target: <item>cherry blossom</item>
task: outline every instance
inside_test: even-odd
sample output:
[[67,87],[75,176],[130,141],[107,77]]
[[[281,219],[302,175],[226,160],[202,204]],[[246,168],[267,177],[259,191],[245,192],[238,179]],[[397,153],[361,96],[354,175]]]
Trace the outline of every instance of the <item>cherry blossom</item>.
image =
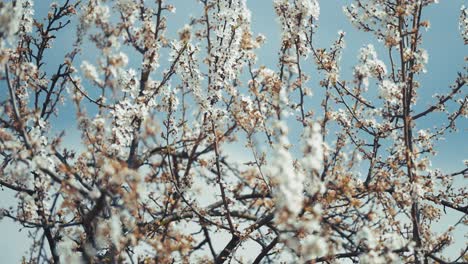
[[[266,65],[259,51],[275,40],[253,31],[256,14],[247,0],[203,0],[190,2],[191,17],[177,16],[182,3],[164,0],[142,1],[69,0],[51,3],[43,18],[34,13],[40,1],[19,0],[0,2],[0,85],[5,91],[0,98],[0,186],[14,196],[14,206],[0,208],[0,220],[10,219],[27,231],[29,250],[23,257],[23,263],[420,263],[460,263],[465,256],[466,247],[457,255],[447,254],[447,247],[461,244],[456,235],[466,218],[466,191],[461,181],[467,173],[465,157],[460,157],[459,168],[438,169],[435,154],[444,155],[444,138],[458,138],[463,131],[462,119],[466,116],[466,68],[462,68],[447,87],[438,87],[438,95],[425,79],[432,75],[425,35],[431,33],[429,9],[439,1],[352,0],[343,8],[344,14],[357,29],[369,33],[371,40],[366,40],[354,56],[346,46],[355,32],[338,31],[328,44],[317,38],[327,15],[316,0],[276,0],[270,3],[276,19],[270,26],[278,28],[278,43],[273,65]],[[458,23],[462,37],[466,43],[466,8],[462,7]],[[175,17],[183,17],[184,21],[173,22]]]

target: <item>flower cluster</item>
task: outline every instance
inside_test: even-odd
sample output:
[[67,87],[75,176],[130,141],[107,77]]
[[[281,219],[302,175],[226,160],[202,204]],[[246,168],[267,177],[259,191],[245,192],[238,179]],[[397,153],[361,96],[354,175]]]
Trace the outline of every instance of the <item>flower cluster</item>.
[[213,31],[209,37],[210,41],[208,62],[209,68],[209,77],[210,83],[208,88],[211,94],[208,99],[212,102],[220,101],[223,97],[223,90],[233,97],[238,94],[232,83],[237,77],[247,58],[247,54],[254,46],[249,45],[251,36],[250,29],[250,13],[245,0],[236,0],[232,1],[222,0],[217,3],[217,9],[211,10],[212,14]]
[[467,8],[463,5],[461,8],[460,12],[459,21],[459,28],[461,35],[464,40],[466,46],[468,43],[468,8]]
[[296,46],[296,48],[302,56],[307,56],[311,49],[308,46],[308,36],[313,29],[313,20],[318,20],[320,12],[319,4],[317,0],[296,0],[292,1],[286,0],[275,0],[274,2],[275,10],[279,18],[282,28],[282,45],[287,49]]
[[377,54],[373,45],[369,43],[368,45],[360,49],[359,57],[359,63],[354,69],[354,74],[357,80],[362,83],[367,88],[369,84],[369,78],[375,78],[380,80],[386,75],[387,71],[384,62],[378,59]]
[[17,2],[12,1],[3,3],[0,7],[0,48],[3,48],[4,44],[4,40],[6,40],[12,44],[13,44],[14,40],[14,36],[20,32],[31,32],[34,12],[33,5],[33,1],[27,0],[15,1]]
[[[270,175],[278,185],[275,195],[278,209],[281,215],[285,211],[290,212],[292,217],[296,216],[301,211],[304,198],[303,191],[304,193],[304,182],[305,178],[304,174],[297,169],[294,165],[294,161],[288,149],[290,144],[287,136],[288,130],[284,123],[278,122],[276,126],[279,134],[278,138],[278,142],[275,146],[275,153],[276,157],[270,166]],[[287,213],[286,219],[290,216]]]

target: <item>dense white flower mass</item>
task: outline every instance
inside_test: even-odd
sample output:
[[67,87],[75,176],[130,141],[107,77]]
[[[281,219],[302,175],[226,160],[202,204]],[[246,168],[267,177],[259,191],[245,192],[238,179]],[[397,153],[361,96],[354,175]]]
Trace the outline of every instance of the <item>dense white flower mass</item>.
[[275,145],[275,157],[270,168],[270,175],[277,184],[277,190],[275,191],[275,195],[278,211],[287,210],[294,216],[300,213],[304,197],[303,193],[304,189],[304,174],[295,168],[293,158],[288,149],[290,145],[287,135],[288,134],[288,130],[285,124],[279,121],[276,125],[279,134],[278,141]]
[[357,238],[359,241],[364,243],[365,245],[371,249],[374,249],[377,245],[377,239],[379,238],[376,238],[374,233],[369,227],[365,226],[359,232],[357,236]]
[[314,195],[318,192],[323,192],[325,187],[324,188],[324,183],[320,180],[319,175],[320,172],[323,168],[324,146],[320,125],[318,123],[314,123],[311,127],[306,127],[303,137],[305,141],[303,146],[303,150],[304,156],[301,161],[301,164],[305,174],[305,189],[309,195]]
[[381,85],[380,86],[380,94],[383,99],[391,105],[395,106],[401,103],[402,97],[402,92],[401,94],[402,89],[399,85],[390,80],[385,79],[387,80],[383,80]]
[[13,44],[15,34],[16,35],[21,29],[21,32],[30,32],[32,29],[32,25],[34,12],[33,5],[33,1],[29,0],[21,0],[17,1],[13,1],[5,2],[0,5],[0,47],[3,47],[4,43],[4,39]]
[[377,54],[373,45],[369,44],[361,49],[358,57],[359,63],[354,69],[354,73],[357,79],[361,81],[365,87],[369,87],[369,78],[382,79],[385,74],[386,76],[387,71],[386,67],[383,61],[379,60]]
[[117,73],[117,84],[121,91],[127,93],[130,97],[134,99],[138,97],[139,91],[140,86],[139,79],[135,70],[131,68],[127,70],[123,70],[119,69]]
[[88,79],[97,83],[99,83],[100,82],[99,77],[97,70],[95,66],[86,61],[83,61],[81,65],[81,70],[83,71],[83,75]]
[[308,126],[304,133],[305,143],[303,147],[304,157],[302,161],[304,169],[312,171],[317,171],[317,172],[321,170],[323,165],[323,159],[324,153],[323,142],[320,125],[318,123],[314,123],[311,127]]
[[320,12],[319,4],[317,0],[275,0],[274,3],[275,9],[281,23],[282,37],[282,41],[286,48],[295,47],[302,56],[306,56],[311,51],[307,44],[308,42],[308,35],[313,28],[314,27],[313,20],[318,20]]
[[297,3],[297,5],[301,11],[301,13],[307,17],[309,16],[315,18],[313,19],[318,19],[320,12],[320,8],[317,0],[299,0]]
[[176,68],[177,73],[186,87],[192,91],[196,101],[203,108],[201,109],[207,110],[210,106],[210,104],[205,91],[202,90],[201,83],[204,79],[199,69],[200,64],[198,60],[198,55],[200,51],[200,48],[189,43],[175,43],[174,48],[173,61],[178,54],[176,51],[180,51],[182,45],[186,45],[185,50],[180,56],[178,61],[179,67]]
[[210,43],[211,44],[208,48],[209,58],[209,74],[210,84],[209,90],[213,94],[208,96],[212,102],[219,101],[223,97],[222,90],[233,96],[237,95],[236,89],[232,86],[232,82],[236,79],[241,69],[245,64],[248,50],[255,47],[249,45],[251,36],[250,29],[250,20],[251,14],[246,4],[246,0],[234,0],[232,1],[222,0],[218,2],[218,9],[213,16],[213,22],[214,26]]

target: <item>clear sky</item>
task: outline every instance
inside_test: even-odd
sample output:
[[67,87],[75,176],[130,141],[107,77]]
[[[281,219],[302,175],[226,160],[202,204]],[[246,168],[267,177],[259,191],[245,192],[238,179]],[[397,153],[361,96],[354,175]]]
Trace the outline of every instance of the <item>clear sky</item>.
[[[429,19],[431,23],[430,29],[424,33],[424,48],[429,52],[429,63],[427,67],[427,73],[419,77],[422,84],[421,91],[423,95],[418,102],[417,107],[423,107],[433,102],[431,95],[435,93],[444,93],[455,80],[457,71],[462,71],[465,64],[464,57],[468,55],[458,30],[458,19],[460,7],[466,1],[460,0],[440,0],[440,3],[429,8],[423,15],[423,19]],[[357,51],[365,44],[372,43],[376,47],[380,57],[384,59],[386,52],[382,43],[378,43],[372,34],[355,31],[342,13],[342,6],[353,1],[347,0],[319,0],[321,10],[319,26],[315,40],[316,46],[325,48],[330,46],[336,38],[339,30],[346,31],[346,46],[342,59],[342,76],[351,80],[353,66],[357,61]],[[276,18],[271,0],[246,0],[252,14],[252,28],[255,34],[262,33],[267,37],[266,43],[258,52],[258,65],[264,65],[276,70],[279,46],[279,25]],[[468,150],[466,135],[468,127],[467,121],[462,119],[459,123],[460,133],[446,136],[446,140],[437,144],[438,154],[433,160],[433,166],[448,172],[456,171],[463,168],[463,160],[467,158]],[[18,263],[22,254],[27,250],[26,229],[19,231],[20,227],[9,220],[0,221],[0,263]],[[201,6],[194,0],[172,0],[167,1],[177,7],[176,13],[168,18],[168,33],[175,37],[176,31],[189,21],[189,15],[198,16],[201,12]],[[51,71],[63,60],[63,55],[70,50],[75,34],[73,26],[58,36],[53,48],[45,55],[48,62],[45,68]],[[61,111],[61,117],[55,119],[53,125],[57,131],[67,130],[65,145],[75,148],[80,136],[72,131],[76,126],[73,107],[68,101]],[[49,0],[36,1],[35,14],[37,18],[45,17],[47,13]],[[12,193],[5,191],[0,191],[0,207],[13,204]],[[79,58],[95,62],[96,53],[90,47],[85,49]],[[420,125],[430,127],[441,122],[441,119],[425,119]],[[318,83],[319,77],[311,73],[311,82],[310,86],[314,89],[320,89]],[[136,68],[138,61],[130,59],[130,66]],[[458,239],[464,243],[463,234],[459,234]],[[310,100],[319,100],[318,93],[313,92],[318,95]],[[75,65],[79,68],[80,60]]]

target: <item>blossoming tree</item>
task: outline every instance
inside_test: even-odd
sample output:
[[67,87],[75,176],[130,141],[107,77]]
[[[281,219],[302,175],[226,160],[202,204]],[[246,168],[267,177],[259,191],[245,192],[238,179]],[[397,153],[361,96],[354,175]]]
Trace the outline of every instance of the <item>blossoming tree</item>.
[[[319,48],[314,41],[320,10],[318,0],[276,0],[272,2],[281,27],[281,40],[276,69],[264,67],[255,55],[266,38],[252,34],[250,13],[245,0],[199,0],[197,17],[190,18],[174,39],[168,35],[168,18],[176,9],[168,0],[143,1],[65,0],[51,4],[47,18],[34,17],[33,0],[14,0],[0,2],[0,146],[1,162],[0,185],[14,192],[17,206],[0,210],[1,217],[12,219],[28,230],[32,243],[23,263],[236,263],[319,262],[402,263],[454,263],[467,261],[466,248],[458,255],[445,255],[444,248],[453,243],[452,234],[457,227],[466,224],[467,192],[454,180],[466,176],[467,168],[444,171],[432,169],[430,162],[436,151],[435,142],[448,133],[456,131],[457,121],[467,115],[467,68],[460,69],[453,82],[424,109],[414,109],[419,94],[432,92],[419,83],[429,56],[421,47],[429,23],[423,12],[437,0],[356,0],[342,9],[354,26],[375,37],[388,52],[380,55],[371,43],[361,48],[351,81],[340,76],[340,59],[347,36],[341,31],[331,48]],[[44,58],[60,44],[59,33],[76,28],[77,35],[60,64],[52,65]],[[82,140],[70,145],[63,142],[64,131],[57,130],[57,122],[71,122]],[[432,127],[421,127],[421,121],[434,115],[444,115],[448,121]],[[78,59],[89,44],[99,51],[93,61]],[[460,13],[460,33],[467,43],[467,8]],[[436,231],[434,227],[444,214],[452,215],[452,221]],[[310,103],[311,91],[322,91],[321,105]],[[74,113],[63,110],[64,105],[73,105]]]

